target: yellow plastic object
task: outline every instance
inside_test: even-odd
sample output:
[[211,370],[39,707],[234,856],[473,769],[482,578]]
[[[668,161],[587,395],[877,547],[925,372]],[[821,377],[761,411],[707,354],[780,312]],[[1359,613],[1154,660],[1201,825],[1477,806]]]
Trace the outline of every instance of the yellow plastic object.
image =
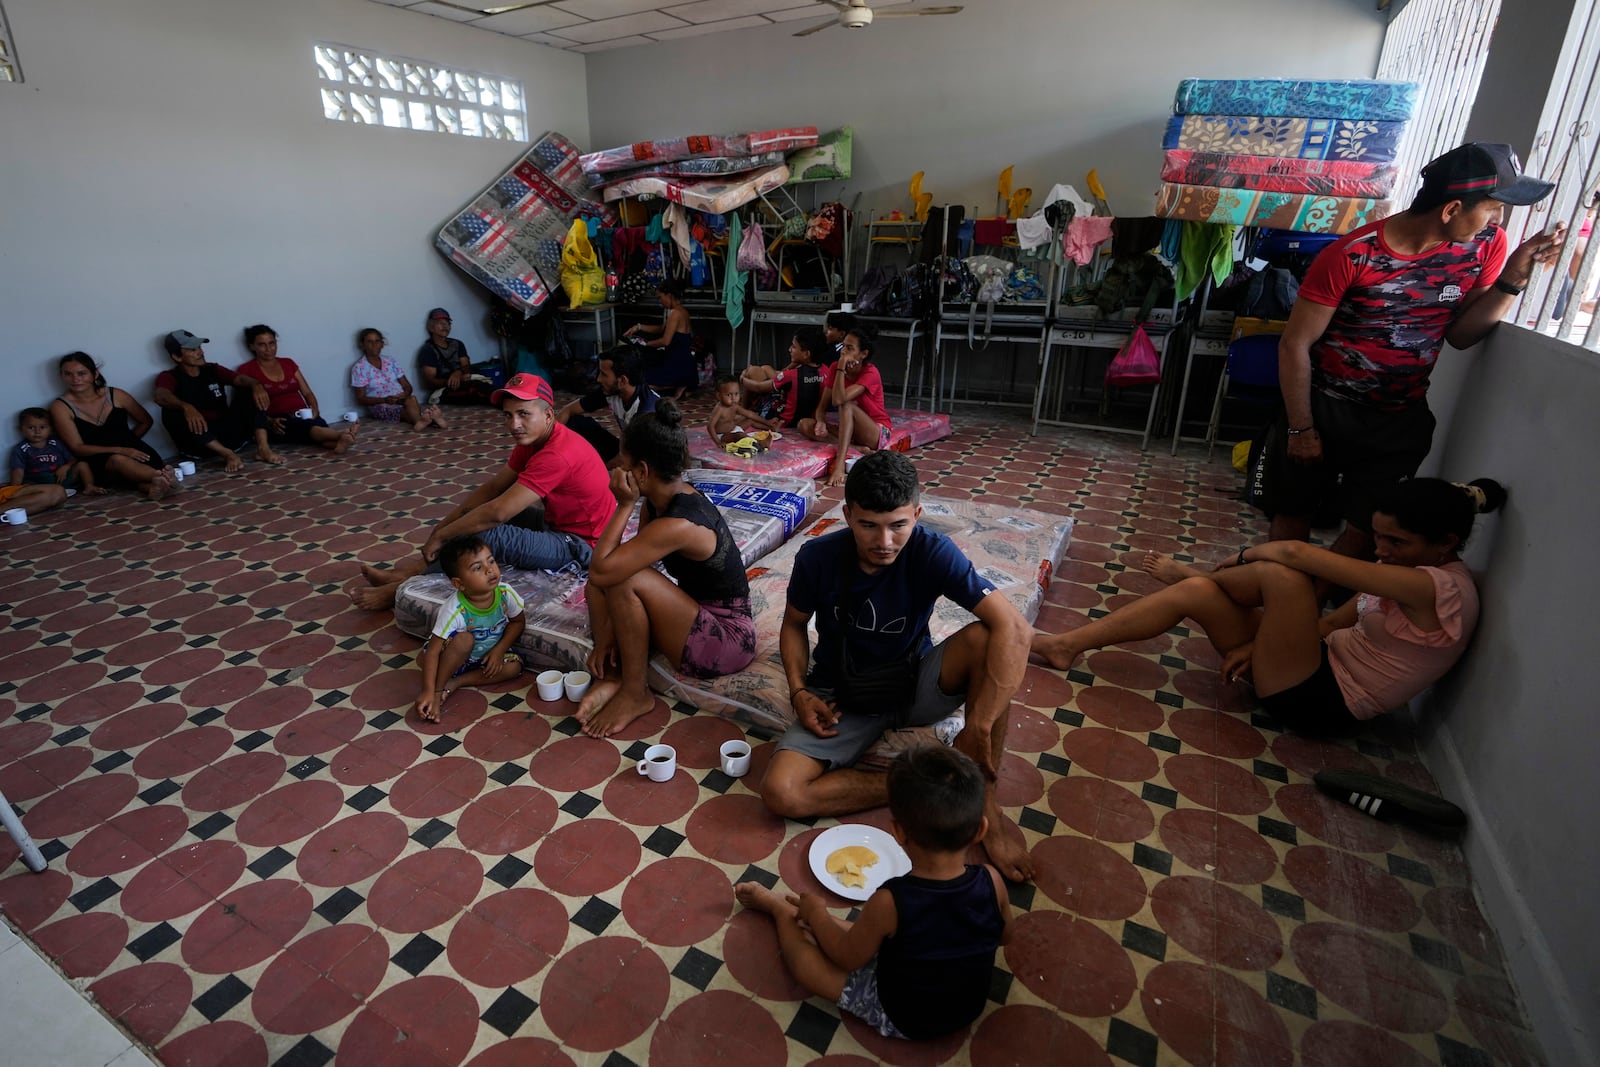
[[909,191],[911,200],[913,205],[922,197],[922,183],[925,172],[919,171],[912,176],[909,185]]
[[925,222],[929,214],[933,198],[933,194],[926,192],[918,194],[915,206],[914,216],[917,222]]
[[1002,203],[1008,202],[1012,192],[1014,165],[1006,168],[998,174],[997,195]]
[[1026,215],[1032,192],[1031,187],[1019,187],[1010,197],[1007,209],[1006,217],[1010,219],[1017,219]]
[[1231,464],[1239,473],[1243,474],[1247,472],[1248,459],[1252,444],[1252,440],[1242,440],[1234,446],[1231,455]]
[[1103,186],[1098,178],[1097,169],[1091,169],[1086,176],[1086,184],[1092,196],[1103,201],[1107,199],[1105,191]]

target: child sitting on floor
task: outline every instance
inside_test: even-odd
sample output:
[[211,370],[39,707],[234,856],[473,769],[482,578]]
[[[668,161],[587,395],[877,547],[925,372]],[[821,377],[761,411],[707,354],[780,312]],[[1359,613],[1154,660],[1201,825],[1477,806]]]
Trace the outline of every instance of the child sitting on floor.
[[[845,334],[838,361],[823,369],[823,388],[814,416],[800,421],[798,428],[803,435],[820,442],[837,442],[838,449],[826,484],[830,487],[844,484],[849,449],[852,445],[867,451],[882,450],[888,446],[894,428],[887,412],[881,375],[871,360],[875,345],[875,334],[869,326],[859,324]],[[829,407],[838,408],[838,435],[831,433],[825,418]]]
[[903,751],[890,765],[887,781],[892,832],[911,860],[911,873],[886,880],[867,901],[854,925],[833,917],[820,897],[810,894],[782,898],[756,881],[740,883],[734,889],[741,904],[769,913],[776,923],[781,954],[790,973],[813,994],[833,1001],[886,1036],[916,1040],[936,1038],[970,1025],[984,1009],[997,948],[1005,941],[1010,921],[1010,905],[999,872],[991,866],[966,864],[968,847],[982,838],[988,827],[983,811],[985,783],[979,767],[965,754],[935,744]]
[[53,435],[49,413],[44,408],[30,407],[22,411],[18,418],[18,429],[24,439],[11,450],[10,485],[59,485],[64,489],[75,490],[80,488],[88,495],[103,495],[107,490],[95,484],[88,463],[74,460],[70,450]]
[[740,379],[732,375],[725,375],[719,379],[717,387],[717,402],[708,420],[707,429],[714,442],[721,446],[740,440],[756,429],[769,430],[775,429],[775,424],[740,405]]
[[749,367],[739,375],[743,393],[741,401],[764,417],[776,421],[781,429],[794,427],[815,410],[822,389],[822,362],[832,351],[820,327],[806,326],[796,332],[788,349],[789,363],[783,370],[760,364]]
[[438,563],[457,591],[439,609],[430,637],[421,654],[422,687],[413,707],[423,721],[438,721],[447,696],[455,688],[506,681],[519,676],[523,666],[519,658],[509,651],[524,630],[524,601],[510,586],[500,583],[500,570],[487,544],[474,534],[449,540],[439,551]]

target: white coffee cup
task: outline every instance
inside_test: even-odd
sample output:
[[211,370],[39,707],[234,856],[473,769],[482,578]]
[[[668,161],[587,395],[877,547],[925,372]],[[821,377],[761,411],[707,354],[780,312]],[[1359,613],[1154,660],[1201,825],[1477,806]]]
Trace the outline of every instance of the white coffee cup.
[[551,669],[544,671],[537,675],[536,680],[537,695],[541,701],[553,702],[561,699],[563,695],[563,675],[561,671]]
[[745,740],[735,739],[723,743],[720,748],[721,770],[727,776],[737,778],[749,773],[752,758],[750,745]]
[[28,522],[28,514],[24,508],[13,508],[5,511],[0,516],[0,522],[11,525],[26,525]]
[[313,410],[309,407],[304,407],[294,412],[294,417],[298,419],[307,420],[312,419],[314,415]]
[[348,423],[354,423],[359,421],[360,416],[358,411],[354,410],[350,410],[343,413],[342,420]]
[[590,686],[592,680],[591,676],[587,671],[579,670],[565,672],[562,680],[564,692],[567,699],[574,702],[580,701]]
[[643,759],[639,760],[637,765],[638,773],[656,782],[666,782],[674,776],[676,769],[676,751],[671,745],[657,744],[647,748]]
[[172,476],[175,481],[180,482],[184,481],[185,474],[180,465],[172,469]]
[[192,476],[196,473],[197,467],[194,461],[185,460],[177,464],[177,470],[181,472],[184,476]]

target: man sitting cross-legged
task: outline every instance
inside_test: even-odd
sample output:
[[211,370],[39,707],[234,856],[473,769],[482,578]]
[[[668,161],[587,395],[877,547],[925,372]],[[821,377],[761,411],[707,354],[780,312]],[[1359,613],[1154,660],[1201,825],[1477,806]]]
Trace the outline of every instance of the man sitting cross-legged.
[[[858,460],[845,481],[844,515],[849,528],[815,539],[797,554],[780,635],[780,649],[797,719],[781,739],[760,788],[767,806],[776,814],[796,818],[850,813],[886,803],[886,776],[852,768],[889,728],[936,723],[966,704],[966,724],[954,743],[985,771],[984,811],[991,831],[982,841],[993,863],[1008,880],[1030,879],[1033,865],[1019,827],[1001,814],[995,792],[1010,703],[1026,668],[1031,629],[1015,606],[978,576],[970,562],[946,536],[918,525],[919,489],[915,465],[901,453],[872,452]],[[931,642],[928,621],[941,594],[978,617],[938,646]],[[806,628],[814,615],[819,630],[814,662]]]

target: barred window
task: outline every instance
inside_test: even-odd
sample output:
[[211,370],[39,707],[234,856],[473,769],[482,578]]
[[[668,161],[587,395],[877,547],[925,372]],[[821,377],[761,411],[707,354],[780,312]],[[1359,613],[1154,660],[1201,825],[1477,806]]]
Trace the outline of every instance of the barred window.
[[2,7],[0,7],[0,82],[19,82],[23,81],[22,72],[17,60],[12,36]]
[[504,140],[527,141],[527,128],[524,89],[519,81],[477,72],[456,70],[421,61],[381,55],[343,45],[317,44],[313,49],[324,116],[331,120]]

